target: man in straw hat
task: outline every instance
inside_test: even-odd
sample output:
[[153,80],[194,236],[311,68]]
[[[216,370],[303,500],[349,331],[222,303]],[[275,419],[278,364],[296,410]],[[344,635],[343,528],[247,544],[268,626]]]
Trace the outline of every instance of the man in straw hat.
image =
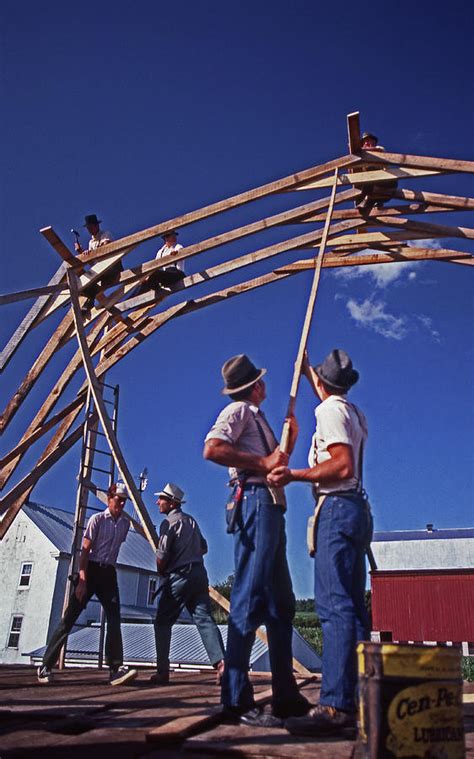
[[120,547],[127,536],[131,522],[122,515],[128,494],[124,484],[119,482],[111,485],[107,493],[107,509],[95,514],[88,521],[83,540],[77,582],[64,615],[49,641],[43,657],[43,664],[38,668],[37,677],[40,683],[47,684],[53,681],[52,669],[56,663],[61,649],[80,614],[85,608],[92,596],[96,595],[104,610],[107,620],[107,633],[105,643],[105,653],[110,672],[109,680],[111,685],[120,685],[130,681],[137,676],[137,671],[123,666],[123,649],[120,622],[120,599],[115,566]]
[[369,639],[370,627],[365,602],[365,582],[366,578],[365,555],[370,545],[373,526],[369,505],[362,487],[363,448],[367,437],[367,422],[362,412],[347,399],[347,392],[360,378],[345,350],[335,349],[314,370],[306,360],[304,371],[321,403],[316,409],[316,429],[309,458],[309,469],[276,468],[268,478],[278,487],[293,481],[311,482],[317,504],[315,513],[314,538],[311,552],[315,560],[315,602],[323,632],[323,674],[319,704],[304,717],[289,719],[286,724],[291,733],[299,735],[316,735],[335,732],[348,727],[355,727],[355,695],[357,678],[356,657],[356,642]]
[[[284,718],[307,713],[309,705],[299,692],[292,671],[292,622],[295,610],[295,600],[286,556],[285,511],[284,490],[268,488],[267,476],[275,467],[288,462],[288,456],[280,451],[274,434],[260,407],[267,395],[263,378],[267,369],[258,369],[247,356],[242,354],[228,359],[221,370],[225,384],[222,392],[232,400],[221,412],[205,439],[204,458],[229,468],[233,493],[226,510],[228,529],[234,536],[235,577],[231,597],[226,657],[222,691],[222,702],[228,718],[259,727],[278,727]],[[267,712],[256,706],[248,673],[250,655],[257,628],[262,624],[266,625],[272,674],[273,699],[271,711]],[[290,450],[294,444],[297,434],[296,420],[292,417],[290,427]]]
[[149,680],[155,685],[166,685],[169,681],[169,656],[172,627],[185,607],[189,611],[197,627],[210,661],[217,671],[217,681],[219,685],[224,668],[224,649],[220,631],[212,617],[208,590],[209,582],[202,558],[207,552],[207,544],[195,519],[182,510],[184,492],[176,484],[169,483],[160,491],[154,494],[158,496],[157,504],[160,511],[165,517],[160,527],[160,535],[157,553],[157,566],[162,579],[157,592],[158,599],[155,623],[155,633],[157,657],[157,671]]

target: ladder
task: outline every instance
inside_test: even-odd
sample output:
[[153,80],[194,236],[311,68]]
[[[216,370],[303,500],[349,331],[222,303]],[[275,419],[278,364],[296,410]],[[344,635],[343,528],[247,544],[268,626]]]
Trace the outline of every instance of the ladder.
[[[66,585],[62,614],[64,615],[72,594],[75,590],[75,579],[79,570],[79,564],[83,535],[85,530],[87,510],[94,510],[88,504],[90,491],[102,502],[107,502],[107,491],[109,487],[115,480],[115,460],[110,450],[103,450],[100,446],[101,440],[106,434],[99,429],[97,416],[94,412],[94,402],[89,391],[86,406],[86,415],[83,434],[79,469],[70,563]],[[114,386],[100,381],[104,401],[111,409],[110,419],[115,433],[117,432],[119,396],[119,385]],[[98,661],[99,668],[103,667],[103,652],[105,632],[105,617],[103,608],[101,607]],[[67,648],[67,640],[60,653],[59,666],[61,670],[64,666]],[[100,484],[95,484],[96,477]],[[106,393],[111,397],[105,398]]]

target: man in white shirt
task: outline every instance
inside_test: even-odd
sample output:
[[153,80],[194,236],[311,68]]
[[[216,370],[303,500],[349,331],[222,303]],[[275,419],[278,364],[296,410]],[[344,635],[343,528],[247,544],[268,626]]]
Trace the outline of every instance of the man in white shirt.
[[[78,239],[74,245],[76,253],[80,254],[85,252],[90,253],[98,248],[111,242],[113,238],[110,232],[101,230],[100,225],[101,221],[96,214],[90,214],[85,216],[85,222],[84,226],[91,236],[88,245],[88,250],[84,251]],[[123,268],[120,261],[113,265],[101,278],[100,281],[94,283],[83,290],[83,294],[88,297],[90,302],[87,304],[87,308],[91,308],[95,298],[100,289],[109,287],[117,283]]]
[[[141,290],[150,289],[169,288],[184,278],[184,261],[178,261],[175,263],[169,263],[149,276],[143,284]],[[177,254],[183,247],[177,240],[178,232],[173,229],[164,233],[162,237],[164,244],[157,252],[155,258],[157,260],[166,258]]]
[[355,694],[357,679],[356,643],[369,638],[370,628],[365,602],[365,556],[371,540],[373,525],[369,506],[362,487],[363,448],[367,435],[367,423],[361,411],[346,399],[347,392],[357,382],[359,375],[346,351],[335,349],[314,370],[307,361],[304,371],[321,402],[316,411],[317,426],[310,455],[310,468],[304,469],[276,468],[266,479],[275,486],[283,486],[292,481],[311,482],[317,503],[315,534],[315,606],[321,622],[323,635],[323,669],[320,702],[306,716],[288,719],[285,725],[293,735],[319,735],[339,732],[348,727],[355,727]]

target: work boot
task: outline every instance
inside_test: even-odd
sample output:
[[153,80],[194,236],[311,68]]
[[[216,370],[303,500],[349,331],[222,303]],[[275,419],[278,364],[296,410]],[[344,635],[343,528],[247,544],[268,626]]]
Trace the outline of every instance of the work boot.
[[269,728],[280,728],[284,725],[283,720],[274,716],[269,707],[256,706],[245,711],[237,707],[224,707],[222,713],[225,721],[237,724],[241,724],[252,727]]
[[291,717],[285,721],[285,727],[292,735],[305,736],[311,736],[328,735],[342,732],[349,728],[354,730],[357,726],[356,713],[347,711],[339,710],[331,706],[327,706],[318,704],[308,712],[307,716],[297,717]]
[[299,698],[287,701],[278,701],[272,704],[272,714],[276,717],[282,719],[287,719],[293,717],[301,717],[307,715],[310,711],[312,707],[311,703],[302,695]]
[[161,686],[169,684],[169,671],[165,672],[157,672],[149,677],[149,682],[154,685],[161,685]]
[[44,684],[50,684],[53,680],[53,673],[47,667],[43,665],[38,667],[37,672],[37,679],[39,683]]

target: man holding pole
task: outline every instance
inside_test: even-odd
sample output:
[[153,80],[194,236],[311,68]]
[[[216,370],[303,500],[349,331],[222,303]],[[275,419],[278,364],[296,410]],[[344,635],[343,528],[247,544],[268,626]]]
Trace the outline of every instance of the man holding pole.
[[315,559],[315,605],[322,624],[323,640],[323,677],[319,704],[304,717],[289,719],[285,726],[295,735],[317,735],[333,733],[348,727],[355,727],[355,694],[357,678],[355,643],[369,638],[370,628],[365,603],[365,556],[370,547],[373,526],[369,505],[362,487],[363,448],[367,437],[367,423],[361,411],[347,399],[347,392],[357,382],[359,375],[346,351],[334,349],[322,363],[313,369],[306,359],[303,369],[321,402],[316,411],[316,431],[310,456],[310,467],[306,469],[290,469],[284,466],[275,469],[267,478],[274,486],[283,486],[292,481],[311,482],[316,500],[312,553]]
[[[222,392],[233,400],[219,415],[205,440],[204,458],[230,468],[230,483],[233,489],[226,511],[228,530],[234,538],[235,578],[231,597],[227,645],[222,692],[222,702],[228,717],[252,726],[265,727],[281,726],[283,718],[306,714],[310,705],[299,692],[292,670],[292,622],[295,610],[295,601],[286,557],[285,512],[286,505],[283,488],[269,487],[267,476],[276,466],[288,464],[288,454],[280,451],[276,438],[260,407],[266,397],[264,377],[266,370],[257,368],[245,354],[229,358],[221,369],[225,385]],[[250,656],[257,629],[263,622],[266,626],[272,675],[273,696],[271,714],[256,706],[248,673]],[[289,452],[293,448],[297,434],[296,419],[289,419]]]

